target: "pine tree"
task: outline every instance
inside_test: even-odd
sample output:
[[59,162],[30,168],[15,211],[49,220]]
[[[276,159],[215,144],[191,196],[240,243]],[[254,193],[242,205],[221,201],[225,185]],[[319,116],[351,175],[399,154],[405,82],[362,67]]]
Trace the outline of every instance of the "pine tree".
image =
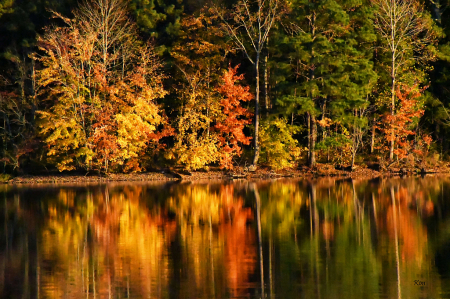
[[173,0],[131,0],[129,5],[130,11],[135,17],[137,25],[146,38],[154,38],[158,44],[158,52],[161,54],[168,54],[173,42],[175,42],[178,37],[179,31],[181,27],[181,21],[184,10],[184,6],[183,1]]
[[[309,164],[312,168],[316,162],[316,155],[315,150],[318,134],[317,124],[319,115],[324,120],[330,116],[329,108],[339,107],[340,111],[351,111],[354,104],[364,102],[376,78],[371,61],[371,53],[365,50],[370,43],[374,41],[374,35],[370,29],[370,23],[367,23],[367,14],[362,1],[351,1],[339,0],[333,1],[311,0],[299,0],[290,5],[292,22],[287,28],[291,35],[289,41],[293,50],[289,55],[293,62],[292,70],[298,79],[294,93],[284,99],[285,105],[296,106],[299,112],[307,112],[309,133],[308,131]],[[343,102],[347,108],[342,110]]]

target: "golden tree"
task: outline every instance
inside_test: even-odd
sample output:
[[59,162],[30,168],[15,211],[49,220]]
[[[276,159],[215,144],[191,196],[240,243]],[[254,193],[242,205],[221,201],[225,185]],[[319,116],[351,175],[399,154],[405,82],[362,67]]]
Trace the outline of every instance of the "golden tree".
[[139,157],[167,131],[159,132],[157,128],[167,122],[155,100],[167,94],[162,85],[164,76],[160,70],[162,66],[153,51],[152,45],[143,43],[137,40],[135,27],[126,16],[125,3],[121,0],[94,0],[81,5],[79,10],[74,11],[74,19],[67,19],[55,13],[55,16],[64,22],[66,26],[47,28],[44,36],[39,39],[39,49],[43,54],[35,57],[43,66],[38,75],[39,97],[47,102],[46,108],[40,111],[40,126],[47,145],[49,160],[55,163],[60,171],[78,168],[102,170],[108,172],[111,166],[127,165],[132,169],[139,169]]

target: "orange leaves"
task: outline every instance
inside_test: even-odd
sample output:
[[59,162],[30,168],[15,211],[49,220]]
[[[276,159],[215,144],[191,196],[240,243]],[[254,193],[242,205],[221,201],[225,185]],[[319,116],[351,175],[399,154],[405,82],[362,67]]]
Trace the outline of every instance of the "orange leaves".
[[245,108],[241,107],[241,102],[251,101],[253,98],[249,91],[249,87],[244,87],[236,84],[236,81],[243,79],[243,74],[237,76],[237,69],[239,66],[232,68],[231,65],[222,77],[223,82],[217,89],[224,98],[219,102],[222,109],[223,117],[216,123],[215,128],[219,134],[218,137],[220,146],[222,147],[220,155],[220,167],[229,169],[233,168],[232,161],[232,157],[236,155],[239,157],[242,151],[239,145],[240,143],[248,145],[250,143],[251,137],[247,137],[243,132],[245,125],[251,123],[251,118],[252,114]]
[[189,169],[197,169],[214,162],[219,161],[221,168],[233,169],[233,157],[238,156],[243,152],[239,144],[249,144],[251,138],[246,136],[243,132],[245,125],[251,123],[251,113],[241,106],[241,102],[251,100],[252,96],[249,92],[249,87],[244,87],[237,84],[237,80],[242,79],[244,75],[236,76],[238,66],[234,68],[229,67],[228,71],[225,71],[221,79],[221,83],[215,88],[216,94],[206,86],[202,84],[203,80],[199,77],[198,73],[187,78],[190,84],[184,90],[182,99],[184,100],[182,114],[178,120],[178,128],[177,143],[173,151],[177,158],[178,162],[183,164]]
[[322,127],[327,127],[331,126],[333,122],[330,118],[325,117],[322,119],[317,121],[318,124]]
[[422,141],[430,145],[432,137],[426,136],[424,140],[419,140],[414,143],[408,137],[416,134],[413,130],[415,122],[423,115],[424,111],[420,99],[423,89],[421,89],[416,85],[412,86],[400,85],[396,91],[396,95],[399,100],[399,110],[394,114],[388,114],[384,116],[383,120],[385,127],[383,130],[386,136],[386,140],[390,142],[393,141],[397,145],[393,152],[401,159],[405,158],[409,153],[414,152],[417,154],[423,154],[420,150]]

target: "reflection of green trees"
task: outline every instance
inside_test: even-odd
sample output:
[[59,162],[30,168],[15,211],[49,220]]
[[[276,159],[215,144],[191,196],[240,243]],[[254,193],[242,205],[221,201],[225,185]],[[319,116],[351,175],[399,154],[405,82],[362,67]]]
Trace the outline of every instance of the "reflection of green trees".
[[[405,180],[393,180],[377,183],[365,181],[341,181],[329,179],[314,181],[309,184],[302,182],[284,184],[280,182],[266,185],[262,184],[259,189],[262,200],[262,219],[265,248],[265,271],[272,272],[266,275],[271,292],[286,294],[293,297],[302,294],[309,298],[320,297],[324,298],[347,297],[352,298],[397,297],[399,289],[404,298],[417,298],[425,296],[437,297],[439,288],[435,281],[438,281],[433,264],[432,253],[427,235],[426,221],[435,211],[436,197],[439,192],[438,181],[432,178],[423,180],[413,178]],[[429,288],[419,293],[413,283],[417,279],[430,281]],[[394,187],[395,208],[390,193],[391,187]],[[274,284],[270,277],[281,277]],[[397,234],[397,247],[394,238],[394,226]]]
[[262,200],[262,221],[265,240],[269,248],[265,250],[266,254],[270,251],[272,265],[266,265],[265,269],[273,269],[272,275],[280,278],[268,287],[275,289],[271,293],[281,292],[291,299],[300,294],[306,298],[335,298],[337,293],[351,297],[369,298],[378,292],[378,283],[381,265],[377,259],[370,239],[371,233],[368,221],[359,219],[359,224],[355,227],[355,210],[353,196],[353,189],[351,184],[337,184],[329,182],[316,182],[310,185],[299,182],[278,182],[259,188]]

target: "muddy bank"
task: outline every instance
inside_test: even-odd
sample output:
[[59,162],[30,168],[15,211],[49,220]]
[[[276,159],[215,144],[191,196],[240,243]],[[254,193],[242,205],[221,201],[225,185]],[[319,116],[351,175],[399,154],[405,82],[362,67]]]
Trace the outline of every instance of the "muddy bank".
[[330,164],[319,164],[315,167],[311,168],[304,166],[294,169],[288,169],[276,171],[263,167],[259,167],[256,171],[252,172],[247,171],[242,168],[237,168],[232,171],[225,171],[218,169],[213,169],[206,171],[188,171],[180,169],[168,169],[149,172],[126,174],[117,174],[99,175],[91,174],[87,175],[68,173],[18,176],[8,180],[4,183],[13,184],[56,183],[87,183],[125,181],[173,181],[180,180],[187,181],[210,180],[249,179],[260,179],[283,178],[289,177],[298,178],[329,177],[337,177],[366,179],[375,178],[381,176],[398,176],[434,173],[449,174],[450,170],[449,166],[443,166],[426,169],[418,169],[396,168],[385,170],[377,170],[366,167],[357,167],[352,170],[344,168],[340,168]]

